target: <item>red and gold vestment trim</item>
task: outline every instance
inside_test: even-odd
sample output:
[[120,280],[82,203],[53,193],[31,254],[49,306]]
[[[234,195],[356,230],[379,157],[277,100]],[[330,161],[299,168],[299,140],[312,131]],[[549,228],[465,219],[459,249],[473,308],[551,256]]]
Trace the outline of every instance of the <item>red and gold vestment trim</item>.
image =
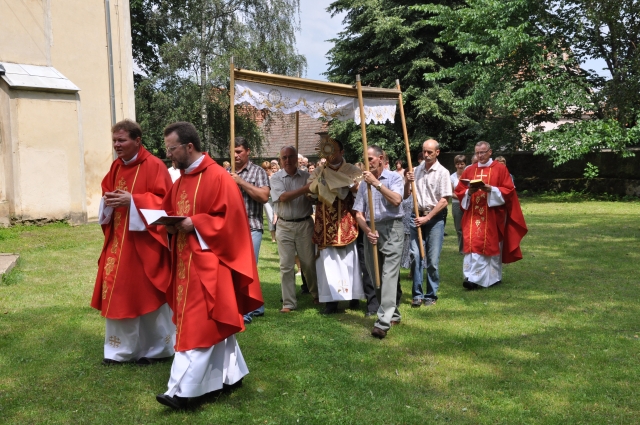
[[[112,237],[107,246],[106,252],[113,254],[107,257],[105,265],[103,269],[102,294],[102,299],[107,300],[107,306],[103,313],[105,317],[108,315],[111,299],[115,288],[123,247],[128,225],[129,215],[129,207],[121,207],[114,210],[113,230]],[[118,180],[122,167],[120,166],[116,174],[116,181],[118,181],[117,189],[128,191],[128,182],[124,175]],[[132,192],[137,180],[140,164],[136,168],[131,187]],[[123,212],[125,216],[124,222],[122,219]],[[111,273],[115,270],[115,273]]]

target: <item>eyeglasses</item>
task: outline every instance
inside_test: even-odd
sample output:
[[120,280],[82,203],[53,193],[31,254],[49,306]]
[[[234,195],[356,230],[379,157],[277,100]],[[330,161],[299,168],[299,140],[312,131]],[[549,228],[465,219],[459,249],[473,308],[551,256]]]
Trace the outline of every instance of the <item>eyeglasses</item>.
[[184,144],[180,144],[175,146],[169,147],[164,149],[167,154],[172,153],[173,153],[174,150],[181,146],[187,146]]
[[475,154],[478,155],[484,155],[488,153],[489,151],[490,150],[487,150],[483,151],[476,151]]

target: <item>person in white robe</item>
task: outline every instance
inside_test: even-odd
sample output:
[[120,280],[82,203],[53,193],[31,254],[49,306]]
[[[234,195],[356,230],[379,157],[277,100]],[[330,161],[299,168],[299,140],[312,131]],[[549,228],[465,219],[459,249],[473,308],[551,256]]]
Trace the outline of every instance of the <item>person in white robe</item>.
[[360,299],[365,299],[356,243],[359,231],[352,209],[359,182],[362,178],[362,171],[357,166],[347,163],[343,157],[344,150],[341,142],[328,138],[327,133],[321,134],[320,151],[327,159],[326,163],[315,169],[309,179],[311,196],[317,198],[313,241],[318,247],[318,257],[316,261],[319,301],[326,303],[323,314],[332,314],[338,312],[338,301],[350,301],[350,308],[358,308]]

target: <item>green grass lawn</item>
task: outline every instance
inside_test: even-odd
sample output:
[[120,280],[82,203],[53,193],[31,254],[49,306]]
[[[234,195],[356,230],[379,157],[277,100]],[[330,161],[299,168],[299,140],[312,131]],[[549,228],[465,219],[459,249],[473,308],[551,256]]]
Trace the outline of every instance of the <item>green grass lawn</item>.
[[277,249],[265,233],[259,267],[266,303],[266,316],[256,319],[238,339],[250,371],[242,388],[185,412],[173,412],[155,402],[154,394],[165,391],[171,365],[105,367],[101,366],[104,320],[89,306],[102,239],[99,225],[72,227],[60,224],[0,229],[0,252],[20,252],[20,263],[0,285],[0,424],[64,423],[111,424],[239,423],[274,424],[312,423],[395,424],[451,423],[456,424],[627,424],[640,422],[640,317],[639,313],[640,203],[591,201],[564,203],[544,198],[524,198],[523,208],[530,230],[523,243],[524,260],[504,267],[503,284],[486,290],[467,292],[462,288],[461,261],[450,215],[441,260],[441,287],[437,307],[410,309],[411,285],[403,269],[402,324],[393,328],[382,342],[370,336],[373,319],[356,310],[324,318],[308,296],[300,298],[298,311],[281,315]]

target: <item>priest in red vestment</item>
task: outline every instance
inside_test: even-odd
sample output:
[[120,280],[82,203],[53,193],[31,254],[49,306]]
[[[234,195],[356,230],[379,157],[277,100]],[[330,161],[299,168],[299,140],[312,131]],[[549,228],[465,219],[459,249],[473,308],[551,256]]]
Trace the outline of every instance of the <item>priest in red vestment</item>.
[[526,225],[512,179],[506,167],[502,164],[491,159],[492,151],[488,142],[481,141],[476,144],[475,151],[478,161],[465,169],[455,190],[455,194],[460,201],[460,206],[464,211],[462,222],[464,253],[463,269],[464,279],[463,286],[467,289],[476,289],[480,287],[488,287],[502,280],[502,263],[510,263],[523,259],[519,244],[527,231]]
[[139,209],[159,209],[165,196],[172,184],[167,168],[162,161],[150,154],[141,144],[142,131],[138,124],[127,119],[114,125],[112,129],[113,145],[118,157],[103,180],[99,220],[105,235],[91,306],[99,310],[106,319],[103,365],[136,362],[143,365],[166,359],[173,355],[173,342],[175,327],[171,321],[171,312],[166,302],[165,293],[169,284],[170,274],[170,260],[165,229],[161,226],[149,226],[144,223],[140,215]]
[[164,131],[167,155],[181,171],[181,176],[164,199],[163,208],[169,216],[183,216],[187,218],[166,229],[171,233],[172,271],[167,299],[173,311],[173,321],[177,328],[175,348],[176,352],[166,393],[157,395],[157,400],[164,405],[177,409],[186,407],[189,399],[222,389],[240,385],[248,370],[234,334],[245,330],[243,315],[255,310],[263,304],[254,251],[243,199],[238,186],[227,172],[206,154],[201,153],[201,143],[195,127],[191,123],[179,122],[169,125]]

